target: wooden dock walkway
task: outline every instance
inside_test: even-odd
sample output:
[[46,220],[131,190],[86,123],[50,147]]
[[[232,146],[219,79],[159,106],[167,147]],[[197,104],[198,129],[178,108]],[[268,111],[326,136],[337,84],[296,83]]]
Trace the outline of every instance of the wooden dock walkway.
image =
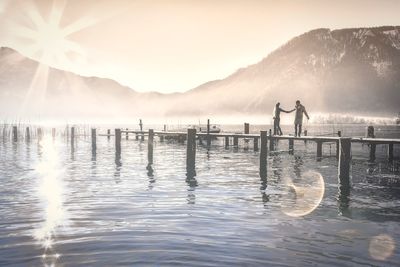
[[[394,161],[394,145],[400,145],[400,139],[375,138],[373,126],[369,126],[367,130],[367,137],[342,137],[340,131],[334,136],[306,136],[297,137],[289,135],[272,135],[271,130],[267,131],[260,131],[260,134],[249,133],[249,124],[245,122],[244,133],[211,133],[209,123],[207,126],[207,132],[198,132],[193,128],[188,128],[187,131],[166,131],[166,126],[163,131],[155,131],[151,129],[144,131],[141,124],[140,130],[133,130],[116,128],[113,133],[108,128],[107,133],[97,133],[97,129],[91,128],[91,134],[92,153],[96,155],[97,147],[97,138],[105,136],[109,139],[114,138],[115,144],[116,157],[121,158],[121,140],[123,136],[128,140],[133,134],[136,140],[144,141],[146,136],[148,144],[148,168],[153,162],[153,146],[155,136],[159,137],[161,143],[167,138],[175,140],[183,144],[186,142],[187,151],[186,156],[187,175],[190,177],[195,177],[196,149],[196,139],[201,145],[204,141],[209,149],[213,139],[224,138],[226,147],[232,146],[239,147],[239,139],[245,140],[246,145],[253,139],[253,147],[254,151],[259,151],[259,171],[260,177],[266,178],[267,174],[267,161],[268,151],[274,151],[278,142],[287,141],[289,153],[293,153],[295,146],[295,141],[310,142],[316,142],[316,156],[317,160],[322,157],[323,147],[323,143],[335,144],[336,148],[336,156],[338,160],[338,176],[340,185],[345,187],[350,186],[351,168],[352,155],[351,150],[352,143],[359,143],[369,145],[369,161],[375,161],[376,145],[388,145],[388,161]],[[74,146],[76,136],[75,127],[71,127],[69,132],[67,132],[67,137],[71,142],[71,146]],[[12,126],[12,138],[13,142],[17,142],[19,137],[17,126]],[[31,138],[31,133],[28,126],[25,132],[25,140],[29,141]],[[43,134],[42,128],[37,128],[37,136],[40,138]],[[53,127],[52,131],[53,139],[55,135],[55,130]]]

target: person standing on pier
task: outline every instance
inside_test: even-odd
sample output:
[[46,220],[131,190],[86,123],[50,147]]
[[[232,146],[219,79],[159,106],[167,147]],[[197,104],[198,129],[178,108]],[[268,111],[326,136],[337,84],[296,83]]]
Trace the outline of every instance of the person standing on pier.
[[305,108],[300,102],[298,99],[296,102],[295,111],[296,109],[295,118],[295,122],[294,120],[295,128],[295,137],[299,137],[301,136],[302,128],[303,117],[303,113],[305,114],[308,120],[309,120],[309,116]]
[[290,113],[296,110],[294,109],[290,111],[287,111],[281,108],[280,107],[280,102],[278,102],[275,107],[274,110],[273,118],[274,120],[274,135],[281,135],[283,134],[280,126],[280,114],[281,112]]

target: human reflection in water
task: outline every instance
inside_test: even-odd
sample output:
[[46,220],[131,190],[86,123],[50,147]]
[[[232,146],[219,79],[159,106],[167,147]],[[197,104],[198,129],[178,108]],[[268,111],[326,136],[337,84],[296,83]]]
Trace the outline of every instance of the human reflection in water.
[[300,179],[302,174],[301,171],[301,169],[304,164],[303,160],[301,156],[295,156],[295,160],[293,168],[294,168],[294,173],[296,177],[296,178]]
[[120,183],[121,181],[120,177],[121,171],[122,162],[121,161],[121,154],[117,152],[116,154],[115,152],[115,164],[116,168],[115,166],[114,178],[116,183]]
[[195,189],[198,185],[197,179],[195,177],[196,173],[195,170],[188,170],[186,177],[186,182],[188,186],[187,193],[187,203],[190,204],[195,204],[195,200],[196,198],[195,193]]

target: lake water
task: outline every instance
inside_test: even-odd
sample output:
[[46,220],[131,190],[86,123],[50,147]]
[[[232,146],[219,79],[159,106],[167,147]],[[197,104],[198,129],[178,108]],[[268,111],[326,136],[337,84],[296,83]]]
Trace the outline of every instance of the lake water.
[[[352,187],[349,195],[338,190],[335,144],[325,144],[323,148],[324,157],[317,162],[315,144],[297,141],[293,156],[287,152],[287,142],[280,142],[277,150],[268,156],[268,172],[266,180],[259,176],[259,153],[252,150],[252,140],[247,151],[242,144],[237,148],[224,149],[222,141],[214,141],[210,150],[197,146],[196,175],[192,180],[186,178],[186,146],[173,142],[161,142],[155,137],[153,170],[147,168],[147,142],[123,138],[121,159],[116,158],[113,138],[97,137],[97,155],[92,156],[90,139],[79,135],[73,150],[65,138],[58,134],[54,140],[47,132],[41,141],[34,139],[29,143],[22,140],[15,143],[6,138],[0,139],[0,266],[114,266],[118,265],[139,266],[397,266],[400,261],[400,148],[395,146],[395,162],[389,163],[386,158],[387,146],[377,146],[377,160],[373,163],[368,162],[368,147],[353,143]],[[332,134],[340,130],[346,135],[364,136],[365,126],[308,126],[309,134]],[[400,128],[395,126],[376,126],[376,137],[400,137]],[[221,126],[225,131],[242,131],[242,126]],[[251,131],[256,132],[269,126],[252,126]],[[284,127],[284,132],[292,129]]]

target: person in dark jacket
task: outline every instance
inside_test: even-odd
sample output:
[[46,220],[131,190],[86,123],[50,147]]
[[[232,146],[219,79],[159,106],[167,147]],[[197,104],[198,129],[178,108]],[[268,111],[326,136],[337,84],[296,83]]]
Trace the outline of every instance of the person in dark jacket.
[[294,120],[295,128],[295,138],[296,136],[300,137],[301,136],[302,128],[303,117],[303,113],[305,114],[308,120],[309,120],[309,116],[305,108],[300,102],[298,99],[296,102],[295,111],[296,109],[295,118],[295,122]]
[[283,134],[280,126],[280,114],[281,112],[290,113],[294,111],[296,109],[290,110],[292,111],[287,111],[281,108],[280,107],[280,102],[278,102],[275,107],[274,110],[273,118],[274,120],[274,135],[281,135]]

